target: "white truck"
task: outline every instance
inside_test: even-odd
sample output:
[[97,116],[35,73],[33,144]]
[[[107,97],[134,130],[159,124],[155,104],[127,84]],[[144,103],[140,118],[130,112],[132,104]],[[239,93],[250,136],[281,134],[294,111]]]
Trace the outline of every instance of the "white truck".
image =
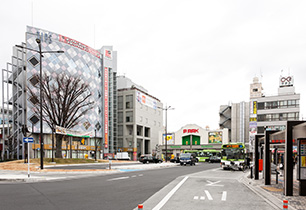
[[118,152],[116,155],[115,159],[120,160],[130,160],[130,158],[127,152]]

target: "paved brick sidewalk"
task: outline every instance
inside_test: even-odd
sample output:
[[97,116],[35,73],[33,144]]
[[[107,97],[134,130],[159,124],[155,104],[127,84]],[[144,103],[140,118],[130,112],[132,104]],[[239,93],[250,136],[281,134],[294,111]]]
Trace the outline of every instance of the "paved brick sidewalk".
[[272,175],[271,185],[265,185],[261,173],[259,177],[259,180],[250,179],[250,175],[249,174],[245,180],[245,184],[247,181],[247,185],[254,187],[261,190],[259,193],[265,192],[269,194],[265,194],[265,195],[270,197],[269,200],[273,200],[273,198],[278,209],[283,209],[281,203],[282,205],[283,200],[288,200],[288,204],[289,208],[287,209],[300,210],[305,210],[306,208],[306,196],[299,196],[298,185],[298,181],[294,179],[294,185],[293,196],[285,196],[283,192],[283,185],[284,181],[283,177],[279,177],[278,184],[276,184],[276,182],[275,175]]

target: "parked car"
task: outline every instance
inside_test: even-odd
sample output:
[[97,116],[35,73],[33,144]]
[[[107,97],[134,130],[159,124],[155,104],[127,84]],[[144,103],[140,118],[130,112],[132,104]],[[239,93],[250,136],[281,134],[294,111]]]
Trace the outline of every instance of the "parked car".
[[139,161],[143,163],[143,164],[150,163],[162,163],[163,161],[163,160],[154,156],[150,155],[142,155],[141,157],[140,155]]
[[180,154],[180,164],[181,166],[184,165],[190,164],[190,166],[195,165],[196,161],[196,156],[194,154],[188,153],[184,153]]
[[209,160],[207,161],[210,163],[220,163],[221,161],[221,157],[215,156],[210,156]]

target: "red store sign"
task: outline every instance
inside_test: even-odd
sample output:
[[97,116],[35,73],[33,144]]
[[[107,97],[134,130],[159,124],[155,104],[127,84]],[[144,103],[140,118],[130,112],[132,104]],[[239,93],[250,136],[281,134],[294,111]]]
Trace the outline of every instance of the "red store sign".
[[183,133],[199,133],[199,129],[183,129]]

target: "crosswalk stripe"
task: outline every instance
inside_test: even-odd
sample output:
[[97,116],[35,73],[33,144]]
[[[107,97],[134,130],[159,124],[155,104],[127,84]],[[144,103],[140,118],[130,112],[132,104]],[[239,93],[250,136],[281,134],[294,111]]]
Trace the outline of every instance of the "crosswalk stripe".
[[206,189],[205,192],[205,193],[208,199],[209,200],[213,200],[212,196],[210,194]]

